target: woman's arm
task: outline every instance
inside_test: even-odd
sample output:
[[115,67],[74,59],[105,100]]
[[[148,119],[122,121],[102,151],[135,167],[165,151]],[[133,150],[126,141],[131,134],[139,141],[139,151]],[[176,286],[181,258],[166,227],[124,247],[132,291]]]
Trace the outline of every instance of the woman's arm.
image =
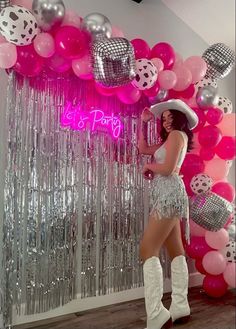
[[180,132],[176,130],[172,130],[174,131],[171,131],[168,137],[166,145],[166,154],[165,161],[163,164],[153,163],[145,164],[144,168],[143,169],[143,173],[144,173],[148,170],[152,171],[156,174],[158,174],[166,176],[170,175],[175,171],[181,150],[183,147],[184,143],[183,138]]

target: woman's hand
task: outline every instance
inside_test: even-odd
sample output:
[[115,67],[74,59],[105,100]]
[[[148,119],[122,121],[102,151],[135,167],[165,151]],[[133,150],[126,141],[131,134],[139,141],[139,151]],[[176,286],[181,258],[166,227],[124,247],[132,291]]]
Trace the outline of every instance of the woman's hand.
[[147,122],[155,118],[154,117],[154,116],[150,111],[148,107],[145,107],[143,111],[142,110],[141,119],[143,122]]

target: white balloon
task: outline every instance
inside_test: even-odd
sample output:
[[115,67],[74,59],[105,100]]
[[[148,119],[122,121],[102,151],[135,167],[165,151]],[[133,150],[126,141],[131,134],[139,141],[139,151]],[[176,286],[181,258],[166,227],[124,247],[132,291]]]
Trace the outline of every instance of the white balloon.
[[232,113],[233,111],[233,105],[231,100],[226,97],[220,96],[219,95],[219,100],[217,106],[217,108],[220,108],[225,114]]
[[140,90],[143,90],[151,88],[155,83],[158,75],[156,66],[150,61],[152,60],[144,59],[139,59],[137,60],[136,61],[136,76],[134,80],[132,82],[133,85]]
[[206,174],[203,174],[201,173],[196,175],[191,179],[190,186],[192,190],[195,194],[199,194],[204,193],[210,191],[211,187],[212,187],[213,181],[211,177]]
[[223,256],[224,254],[224,256],[227,261],[231,263],[236,262],[236,248],[235,250],[236,246],[235,241],[231,241],[225,246],[226,247],[220,250],[220,251]]

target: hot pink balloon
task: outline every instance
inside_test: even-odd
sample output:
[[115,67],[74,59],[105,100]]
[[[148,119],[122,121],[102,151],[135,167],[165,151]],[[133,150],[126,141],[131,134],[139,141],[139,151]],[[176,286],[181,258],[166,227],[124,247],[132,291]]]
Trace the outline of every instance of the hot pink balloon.
[[[194,151],[195,149],[199,151],[201,147],[200,143],[199,145],[198,136],[198,132],[194,132],[193,137],[193,143]],[[191,152],[192,154],[192,149]]]
[[192,236],[190,241],[190,245],[186,245],[186,251],[189,256],[194,259],[199,259],[203,258],[205,254],[206,254],[210,251],[212,251],[212,248],[208,246],[206,242],[204,237],[194,236]]
[[204,113],[201,109],[197,108],[192,108],[197,115],[199,120],[198,124],[193,130],[194,134],[196,132],[198,132],[204,127],[206,122],[206,118]]
[[73,26],[77,28],[79,28],[81,27],[82,19],[80,16],[73,11],[69,10],[66,10],[61,26]]
[[72,68],[75,74],[79,77],[82,75],[86,75],[92,73],[92,64],[91,57],[88,55],[86,55],[79,59],[77,59],[72,61]]
[[116,88],[110,88],[99,85],[101,84],[95,83],[95,87],[98,93],[104,96],[111,96],[115,95],[115,94],[118,90],[118,88],[114,87]]
[[7,42],[3,43],[0,43],[0,68],[5,69],[6,69],[10,68],[14,66],[17,60],[17,49],[15,45]]
[[136,38],[138,39],[135,39],[131,40],[131,43],[134,49],[135,57],[135,59],[149,58],[150,52],[150,48],[148,44],[145,40]]
[[156,67],[158,72],[163,71],[164,69],[164,64],[161,59],[157,58],[152,58],[151,61]]
[[59,73],[63,73],[67,71],[71,68],[71,60],[69,60],[61,56],[56,53],[52,56],[53,57],[48,58],[46,64],[47,62],[47,66],[53,71]]
[[77,28],[73,26],[61,26],[57,31],[55,37],[55,44],[57,53],[61,56],[67,59],[74,60],[72,59],[77,59],[83,57],[87,51],[87,43],[86,38],[84,33]]
[[118,89],[117,94],[118,99],[123,103],[126,104],[133,104],[139,101],[142,95],[140,91],[131,84],[128,84]]
[[29,77],[33,77],[37,75],[42,71],[44,64],[44,59],[36,53],[35,48],[34,50],[33,44],[17,47],[17,59],[16,63],[13,68],[17,72],[24,76]]
[[192,82],[193,84],[196,83],[202,79],[203,79],[206,73],[207,69],[207,65],[205,61],[202,57],[198,56],[191,56],[184,61],[184,66],[189,69],[192,75]]
[[151,88],[147,89],[146,89],[143,91],[146,96],[149,97],[155,97],[160,89],[160,84],[159,86],[158,80]]
[[216,125],[218,124],[222,121],[223,117],[224,114],[222,110],[217,108],[209,108],[206,114],[206,118],[207,122],[211,125]]
[[215,149],[213,148],[207,148],[203,147],[201,148],[200,149],[199,154],[202,160],[205,161],[209,161],[213,159],[215,155]]
[[217,275],[221,274],[225,271],[226,267],[226,263],[227,263],[223,255],[218,251],[212,250],[205,254],[202,260],[202,262],[203,266],[207,273],[211,274],[212,275]]
[[205,238],[207,243],[211,248],[219,250],[219,249],[223,249],[229,241],[229,233],[223,228],[221,228],[221,229],[215,232],[210,231],[206,231],[205,234]]
[[172,89],[175,85],[177,81],[177,79],[176,75],[173,71],[169,70],[164,70],[160,72],[159,71],[158,77],[158,81],[160,85],[160,88],[166,90]]
[[198,236],[205,237],[206,229],[205,229],[197,224],[191,219],[190,220],[190,230],[191,236]]
[[235,113],[229,113],[224,115],[222,120],[217,126],[221,131],[222,135],[231,136],[236,136],[235,127],[236,117]]
[[178,91],[182,91],[188,88],[192,82],[192,75],[189,69],[184,66],[182,66],[174,69],[173,70],[175,73],[177,77],[177,82],[173,90]]
[[12,0],[12,3],[10,4],[14,5],[18,5],[30,10],[32,10],[32,2],[34,1],[30,0]]
[[194,154],[190,154],[188,153],[185,158],[185,159],[181,168],[181,172],[185,177],[185,175],[192,178],[195,175],[204,172],[204,167],[205,167],[204,163],[200,157],[198,155]]
[[227,175],[228,168],[227,165],[226,161],[218,158],[214,158],[211,160],[206,162],[205,165],[204,173],[208,175],[215,181],[221,180],[225,178]]
[[122,30],[118,27],[116,26],[112,26],[112,37],[117,37],[124,38],[124,34]]
[[202,274],[206,275],[207,273],[204,268],[202,264],[202,260],[200,259],[196,259],[195,262],[195,267],[199,273],[200,272]]
[[199,131],[198,139],[199,137],[199,143],[204,147],[209,147],[211,148],[216,146],[220,141],[222,137],[221,132],[216,126],[209,125],[204,127]]
[[224,279],[222,273],[221,275],[214,276],[216,275],[206,275],[203,281],[203,287],[207,295],[217,298],[222,297],[227,292],[228,286]]
[[45,58],[51,57],[55,52],[55,45],[54,38],[48,33],[41,33],[37,35],[33,42],[35,51],[41,56]]
[[235,137],[227,136],[223,136],[221,140],[217,146],[215,152],[216,150],[216,154],[221,158],[225,160],[231,160],[235,159],[236,155],[236,141]]
[[222,181],[223,182],[218,182],[213,185],[212,188],[212,192],[213,192],[217,194],[223,198],[229,201],[229,202],[233,202],[235,198],[235,191],[234,187],[230,183]]
[[225,281],[230,287],[235,288],[236,288],[236,263],[228,263],[226,268],[223,274],[223,276]]
[[164,64],[164,69],[167,70],[172,68],[174,64],[175,60],[175,52],[173,48],[170,44],[163,42],[155,44],[151,51],[151,58],[160,58]]

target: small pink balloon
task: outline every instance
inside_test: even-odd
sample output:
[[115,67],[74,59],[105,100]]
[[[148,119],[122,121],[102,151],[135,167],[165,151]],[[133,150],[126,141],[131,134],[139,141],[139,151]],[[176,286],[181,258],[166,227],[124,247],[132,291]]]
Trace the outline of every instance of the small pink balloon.
[[203,147],[201,148],[200,149],[199,154],[202,160],[205,161],[209,161],[213,159],[215,155],[215,149],[213,148],[207,148]]
[[116,26],[112,26],[112,37],[117,37],[124,38],[124,34],[122,30],[118,27]]
[[199,143],[204,147],[209,148],[207,147],[211,148],[215,147],[220,141],[222,137],[220,129],[215,126],[210,125],[203,127],[199,132],[198,139],[199,137]]
[[92,63],[90,55],[86,55],[79,59],[77,59],[72,61],[72,68],[75,74],[79,77],[82,75],[92,74]]
[[204,275],[208,274],[207,273],[204,268],[202,264],[202,260],[200,259],[196,259],[195,262],[195,267],[197,270],[199,272]]
[[217,146],[216,147],[216,154],[221,158],[225,160],[231,160],[235,159],[236,155],[236,141],[235,137],[227,136],[223,136],[221,140]]
[[34,40],[34,43],[33,41],[35,51],[41,56],[45,58],[51,57],[55,52],[55,45],[54,38],[48,33],[39,33]]
[[42,71],[44,64],[44,59],[36,53],[33,44],[17,47],[17,59],[16,63],[13,68],[15,71],[24,76],[29,77],[33,77],[37,75]]
[[169,70],[164,70],[160,72],[159,71],[158,77],[158,81],[161,89],[167,90],[171,89],[176,85],[177,79],[176,75],[173,71]]
[[123,103],[126,104],[134,104],[140,100],[141,96],[142,95],[140,91],[131,84],[127,84],[129,85],[122,86],[122,87],[118,89],[117,94],[118,99]]
[[182,66],[174,69],[173,70],[175,73],[177,77],[177,82],[173,90],[178,91],[182,91],[188,88],[192,82],[192,75],[189,69],[184,66]]
[[203,79],[206,73],[207,69],[207,65],[205,61],[202,57],[198,56],[191,56],[184,61],[184,66],[189,69],[192,75],[192,84],[196,83],[202,79]]
[[7,39],[6,41],[5,37],[3,37],[0,33],[0,44],[5,43],[7,43]]
[[187,100],[187,104],[192,108],[197,108],[196,98],[195,97],[191,97],[191,98]]
[[56,53],[52,56],[53,57],[48,58],[46,63],[49,68],[53,71],[59,73],[63,73],[67,71],[71,68],[71,60],[69,60],[61,56]]
[[229,241],[229,235],[227,231],[223,228],[221,228],[221,229],[215,232],[210,231],[206,231],[205,234],[205,238],[208,245],[212,248],[217,250],[222,249],[224,248]]
[[198,174],[204,172],[204,167],[205,167],[204,163],[200,157],[198,155],[194,154],[190,154],[188,153],[185,158],[185,159],[181,168],[181,173],[185,176],[191,177],[192,178],[193,176]]
[[143,91],[146,96],[149,97],[155,97],[158,93],[159,89],[160,91],[160,86],[157,80],[156,83],[151,88],[147,89],[146,89]]
[[198,236],[205,237],[206,229],[205,229],[197,224],[191,219],[190,220],[190,230],[191,236]]
[[[206,122],[206,118],[204,113],[205,112],[198,108],[192,108],[195,113],[197,114],[198,118],[199,122],[198,120],[198,125],[192,130],[194,133],[198,132],[204,127]],[[199,143],[199,139],[198,142],[200,146],[201,144]]]
[[212,248],[208,246],[206,242],[204,237],[196,236],[192,236],[189,245],[186,245],[186,251],[189,256],[194,259],[202,259],[206,253],[207,254],[210,251],[212,251]]
[[158,58],[153,58],[151,59],[152,63],[156,66],[158,72],[163,71],[164,69],[164,64],[162,60]]
[[134,49],[135,57],[136,61],[138,59],[146,58],[149,58],[150,52],[150,48],[148,44],[145,40],[136,38],[138,39],[135,39],[131,40],[131,43]]
[[204,173],[208,175],[215,181],[221,180],[225,178],[227,175],[227,171],[228,169],[226,161],[218,158],[213,158],[212,160],[205,162],[205,166]]
[[234,113],[227,113],[229,114],[224,114],[222,121],[216,126],[221,130],[222,135],[231,136],[236,136],[235,127],[236,118],[236,114]]
[[206,294],[210,296],[210,297],[219,298],[225,295],[227,291],[228,287],[228,286],[224,279],[222,274],[216,276],[214,275],[206,275],[203,281],[203,289],[205,290]]
[[32,10],[32,2],[34,1],[30,0],[12,0],[12,3],[10,4],[14,5],[18,5],[30,10]]
[[211,274],[212,275],[217,275],[221,274],[225,271],[226,267],[226,263],[227,263],[223,255],[218,251],[212,250],[205,254],[202,260],[202,262],[203,266],[207,273]]
[[0,68],[4,69],[8,69],[14,66],[17,60],[17,49],[15,45],[7,42],[3,43],[0,43]]
[[151,58],[160,58],[164,64],[164,69],[167,70],[172,68],[175,61],[175,52],[173,48],[170,44],[163,42],[162,42],[155,44],[151,51]]
[[226,268],[223,274],[223,276],[225,281],[230,287],[235,288],[236,288],[236,263],[228,263]]
[[61,26],[73,26],[77,28],[79,28],[81,27],[82,19],[80,16],[73,11],[69,10],[66,10]]
[[212,192],[213,192],[225,199],[229,201],[229,202],[233,202],[235,198],[235,188],[230,183],[222,181],[215,183],[212,187]]
[[182,57],[179,53],[175,53],[175,60],[173,68],[172,68],[173,70],[178,67],[183,65],[183,61],[184,62]]
[[222,121],[223,117],[224,114],[222,110],[217,108],[209,108],[206,114],[206,118],[207,122],[211,125],[216,125],[218,124]]

